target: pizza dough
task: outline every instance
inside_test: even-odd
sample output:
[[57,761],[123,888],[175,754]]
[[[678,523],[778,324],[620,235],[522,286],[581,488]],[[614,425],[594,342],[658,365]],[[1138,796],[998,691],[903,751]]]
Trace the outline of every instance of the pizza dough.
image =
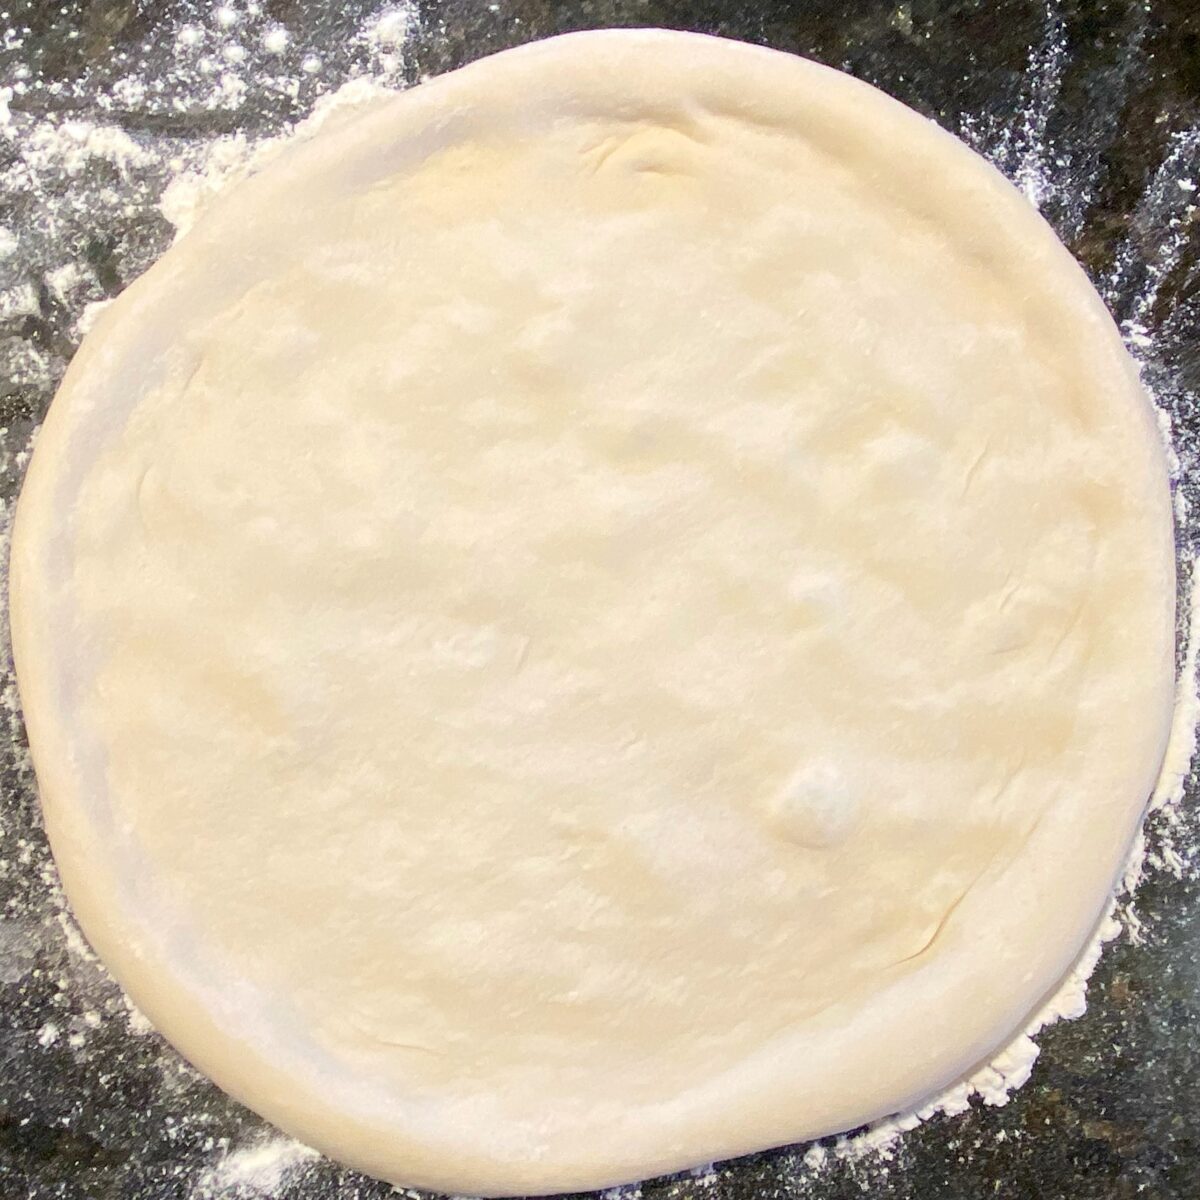
[[1105,903],[1156,775],[1171,713],[1174,558],[1168,485],[1155,420],[1108,316],[1082,273],[1022,197],[959,142],[861,82],[783,54],[691,35],[641,31],[572,35],[496,56],[397,97],[286,153],[226,196],[104,315],[78,356],[44,426],[21,501],[12,551],[13,621],[20,685],[50,835],[73,909],[104,960],[161,1031],[219,1084],[282,1127],[346,1162],[402,1183],[479,1194],[605,1185],[849,1127],[917,1102],[996,1051],[1068,969]]

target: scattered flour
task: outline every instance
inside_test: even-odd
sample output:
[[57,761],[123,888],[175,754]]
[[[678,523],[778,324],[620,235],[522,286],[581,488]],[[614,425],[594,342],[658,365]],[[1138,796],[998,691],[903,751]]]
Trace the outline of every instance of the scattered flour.
[[405,7],[385,9],[367,28],[367,37],[382,47],[398,48],[403,46],[409,35],[413,17],[412,11]]
[[319,1156],[317,1152],[288,1137],[273,1136],[229,1150],[200,1176],[189,1196],[189,1200],[225,1200],[232,1195],[275,1196],[282,1184],[292,1180],[299,1170]]
[[0,918],[0,985],[18,983],[32,970],[37,960],[42,930],[38,922],[19,918]]
[[149,162],[149,154],[127,133],[117,127],[91,124],[76,120],[59,121],[42,121],[25,130],[18,143],[24,163],[32,171],[52,169],[74,176],[94,167],[96,160],[107,162],[115,166],[125,176],[131,168]]

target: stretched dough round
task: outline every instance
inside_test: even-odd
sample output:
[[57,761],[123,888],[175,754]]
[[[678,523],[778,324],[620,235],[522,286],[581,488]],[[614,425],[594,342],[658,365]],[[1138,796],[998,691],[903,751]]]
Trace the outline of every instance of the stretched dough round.
[[949,135],[864,84],[795,57],[698,36],[639,30],[567,36],[499,55],[396,97],[284,155],[226,197],[106,313],[78,356],[44,426],[23,494],[13,544],[13,618],[20,686],[51,839],[74,910],[105,961],[159,1028],[215,1081],[285,1129],[364,1170],[405,1183],[480,1194],[588,1188],[842,1129],[917,1102],[998,1048],[1066,972],[1106,901],[1159,765],[1171,709],[1174,563],[1168,483],[1153,414],[1102,304],[1043,221],[999,175]]

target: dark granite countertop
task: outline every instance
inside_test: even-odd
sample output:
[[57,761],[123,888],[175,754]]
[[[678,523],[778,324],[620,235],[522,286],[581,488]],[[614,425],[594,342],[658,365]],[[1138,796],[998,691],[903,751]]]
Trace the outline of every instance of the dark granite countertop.
[[[1200,482],[1200,212],[1200,4],[1195,0],[760,0],[424,0],[402,45],[400,17],[380,36],[380,3],[232,0],[228,6],[131,0],[0,0],[0,86],[10,114],[0,138],[0,496],[10,512],[31,436],[79,339],[86,304],[115,294],[167,246],[172,230],[158,208],[162,187],[220,137],[277,133],[358,71],[410,83],[495,50],[570,29],[654,24],[718,33],[801,53],[860,76],[961,135],[1021,184],[1083,263],[1119,321],[1175,431],[1185,496]],[[801,1146],[642,1186],[642,1196],[738,1200],[756,1197],[1086,1200],[1200,1198],[1200,877],[1165,850],[1198,845],[1192,785],[1174,828],[1160,818],[1149,833],[1150,859],[1123,937],[1109,947],[1092,979],[1086,1016],[1046,1030],[1033,1079],[1006,1105],[933,1120],[907,1134],[889,1153],[809,1168]],[[9,671],[0,773],[0,1200],[204,1200],[208,1197],[383,1198],[392,1189],[321,1159],[273,1167],[269,1128],[197,1075],[132,1015],[65,917],[44,838]],[[1194,515],[1181,521],[1183,566],[1198,536]]]

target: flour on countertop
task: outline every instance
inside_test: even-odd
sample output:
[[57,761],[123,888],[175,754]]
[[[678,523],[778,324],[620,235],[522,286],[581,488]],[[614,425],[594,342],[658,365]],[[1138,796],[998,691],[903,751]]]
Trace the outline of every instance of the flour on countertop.
[[232,1195],[274,1196],[283,1182],[291,1180],[304,1165],[318,1157],[318,1153],[294,1140],[283,1136],[269,1137],[227,1149],[214,1165],[201,1174],[189,1196],[189,1200],[225,1200]]
[[[191,206],[256,163],[255,151],[316,116],[361,101],[364,92],[397,88],[406,82],[406,41],[417,26],[412,3],[393,4],[375,12],[339,44],[340,61],[325,71],[320,58],[304,51],[305,42],[252,3],[239,7],[220,5],[167,31],[173,63],[166,75],[146,65],[141,72],[119,75],[98,91],[57,80],[45,81],[19,69],[12,80],[0,79],[0,145],[9,151],[0,161],[0,198],[5,219],[0,231],[0,322],[39,314],[41,287],[54,288],[68,266],[76,272],[69,306],[79,319],[86,305],[110,298],[163,252],[162,232],[147,217],[161,202],[171,223],[187,225]],[[29,391],[52,391],[73,347],[47,337],[8,337],[0,330],[0,375]],[[21,30],[10,32],[10,48],[22,48]],[[340,87],[343,96],[338,104],[321,103]],[[254,138],[237,131],[249,125],[261,131]],[[87,327],[76,324],[71,340],[76,343]]]
[[[0,143],[10,151],[0,167],[0,370],[17,396],[0,441],[0,479],[5,480],[0,551],[7,562],[7,526],[37,418],[80,338],[109,299],[162,252],[169,237],[183,234],[222,188],[260,167],[292,138],[309,136],[327,120],[373,102],[409,81],[406,48],[418,21],[412,3],[376,10],[345,38],[337,60],[252,2],[192,7],[187,19],[156,35],[170,42],[171,71],[133,67],[92,96],[64,83],[23,76],[0,81]],[[27,1033],[44,1050],[86,1061],[102,1053],[136,1054],[158,1037],[108,978],[68,915],[39,825],[11,664],[5,647],[2,701],[9,734],[6,770],[17,791],[0,805],[0,886],[18,873],[31,882],[13,889],[0,915],[0,985],[21,985]],[[1063,986],[1013,1042],[989,1064],[917,1111],[795,1151],[793,1170],[798,1189],[846,1162],[877,1162],[881,1171],[902,1152],[903,1134],[937,1114],[954,1115],[976,1102],[1000,1106],[1029,1078],[1039,1051],[1034,1037],[1048,1024],[1084,1013],[1088,979],[1107,941],[1144,936],[1131,895],[1146,871],[1192,879],[1198,869],[1195,818],[1182,804],[1196,746],[1196,673],[1200,626],[1195,559],[1184,558],[1179,701],[1163,773],[1118,896]],[[1177,269],[1196,224],[1200,128],[1172,132],[1167,156],[1137,205],[1130,231],[1100,287],[1164,414],[1195,413],[1171,363],[1173,351],[1194,326],[1197,315],[1184,306],[1163,317],[1158,308],[1163,285]],[[157,1096],[172,1099],[168,1108],[194,1114],[146,1132],[190,1147],[188,1200],[291,1195],[320,1161],[315,1152],[241,1114],[168,1049],[151,1059]],[[1051,145],[1050,122],[1068,64],[1063,9],[1053,0],[1045,4],[1045,37],[1031,48],[1020,118],[1011,122],[964,119],[961,136],[1010,175],[1068,238],[1081,231],[1102,163],[1100,155]],[[1194,545],[1194,507],[1181,478],[1176,495],[1182,545]],[[636,1185],[604,1193],[611,1200],[636,1200],[642,1189]],[[702,1167],[689,1178],[699,1185],[718,1182],[715,1170]],[[1138,240],[1142,228],[1167,229],[1166,239]],[[1198,465],[1189,458],[1174,465],[1186,479]],[[53,333],[65,315],[70,337]],[[1131,33],[1133,51],[1143,35],[1141,25]],[[1114,105],[1127,78],[1114,81]]]

